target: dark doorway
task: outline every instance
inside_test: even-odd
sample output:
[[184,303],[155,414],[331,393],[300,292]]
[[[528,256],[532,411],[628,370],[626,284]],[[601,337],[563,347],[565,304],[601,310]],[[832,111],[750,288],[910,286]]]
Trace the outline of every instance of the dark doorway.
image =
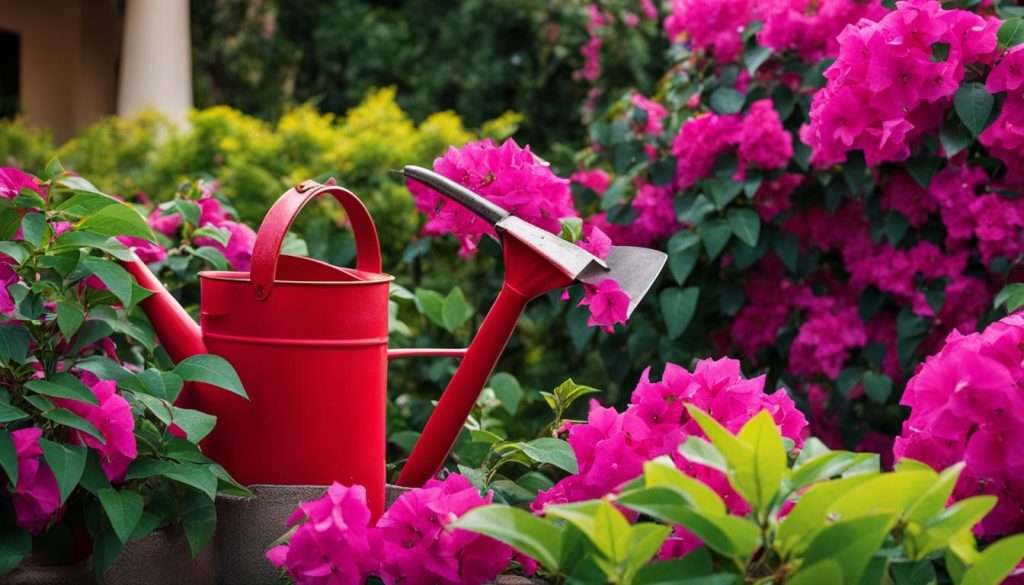
[[0,30],[0,119],[12,117],[18,113],[20,108],[20,34],[3,30]]

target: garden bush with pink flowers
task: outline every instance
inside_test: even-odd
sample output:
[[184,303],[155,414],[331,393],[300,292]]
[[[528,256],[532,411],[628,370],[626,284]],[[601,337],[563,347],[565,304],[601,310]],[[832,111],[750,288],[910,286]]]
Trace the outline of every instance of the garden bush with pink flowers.
[[[216,519],[214,500],[218,493],[248,494],[224,469],[202,454],[197,443],[215,427],[215,416],[173,405],[187,382],[205,382],[245,396],[244,389],[230,364],[215,355],[198,355],[174,364],[159,347],[150,324],[133,309],[148,295],[116,261],[130,258],[133,250],[153,261],[167,256],[137,209],[96,189],[89,181],[68,172],[55,160],[48,165],[42,180],[12,167],[0,167],[0,315],[0,505],[0,576],[9,572],[31,554],[42,564],[76,563],[88,557],[98,577],[114,562],[123,547],[164,527],[180,525],[195,555],[211,538]],[[222,239],[220,233],[209,233],[210,240]]]

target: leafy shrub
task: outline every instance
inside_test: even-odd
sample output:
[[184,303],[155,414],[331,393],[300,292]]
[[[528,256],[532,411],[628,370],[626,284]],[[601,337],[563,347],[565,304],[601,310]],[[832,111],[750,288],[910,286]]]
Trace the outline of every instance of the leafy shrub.
[[181,525],[194,556],[208,543],[216,520],[214,501],[217,493],[248,494],[222,467],[203,455],[196,444],[213,430],[216,418],[202,412],[173,405],[185,382],[206,382],[244,396],[245,392],[231,365],[215,355],[196,355],[174,365],[157,345],[152,327],[134,308],[148,295],[116,261],[132,258],[127,245],[153,247],[153,234],[138,212],[54,163],[48,164],[44,183],[14,168],[0,167],[0,313],[5,318],[0,330],[0,486],[0,575],[10,572],[33,550],[49,563],[77,562],[72,545],[75,535],[88,534],[92,544],[92,568],[101,576],[127,543],[168,525]]

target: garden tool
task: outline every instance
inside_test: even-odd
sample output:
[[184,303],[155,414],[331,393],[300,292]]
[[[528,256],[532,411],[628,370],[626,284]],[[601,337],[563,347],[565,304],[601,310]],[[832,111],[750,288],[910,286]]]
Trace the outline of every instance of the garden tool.
[[[384,507],[386,434],[385,423],[387,360],[410,357],[463,357],[399,480],[404,485],[421,485],[439,469],[506,344],[526,301],[585,277],[592,283],[612,276],[631,297],[631,308],[651,285],[666,258],[653,250],[645,255],[613,250],[606,262],[507,213],[477,195],[427,170],[410,168],[406,170],[479,214],[485,210],[503,236],[506,273],[502,290],[468,349],[388,349],[388,310],[390,275],[382,272],[378,234],[367,209],[353,193],[339,186],[306,181],[287,191],[269,210],[257,233],[250,271],[201,271],[200,325],[196,323],[138,258],[124,263],[140,285],[153,293],[141,303],[168,354],[176,362],[196,354],[211,353],[227,359],[238,373],[250,399],[199,384],[182,391],[178,405],[217,415],[217,426],[202,442],[203,450],[244,484],[325,485],[335,482],[364,485],[373,517],[379,517]],[[332,195],[344,207],[356,242],[356,268],[341,268],[310,258],[281,254],[280,248],[295,217],[310,200],[321,195]],[[640,266],[620,266],[621,259]]]
[[604,261],[578,246],[511,214],[497,205],[457,183],[428,169],[408,165],[402,171],[405,176],[426,185],[463,206],[494,226],[502,241],[505,271],[503,284],[496,300],[470,345],[466,354],[443,394],[399,476],[398,486],[420,486],[435,474],[443,463],[505,346],[526,303],[544,293],[562,288],[576,281],[594,285],[612,277],[629,297],[628,317],[655,281],[667,259],[665,253],[641,247],[613,246]]

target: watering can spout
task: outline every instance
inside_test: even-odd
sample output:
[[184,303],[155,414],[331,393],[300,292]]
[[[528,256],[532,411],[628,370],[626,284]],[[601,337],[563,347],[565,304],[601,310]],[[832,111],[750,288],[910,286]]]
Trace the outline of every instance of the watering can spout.
[[136,256],[130,260],[122,262],[123,267],[133,276],[138,284],[153,294],[139,302],[153,326],[161,343],[174,362],[178,362],[193,355],[208,353],[203,338],[200,327],[142,261]]

